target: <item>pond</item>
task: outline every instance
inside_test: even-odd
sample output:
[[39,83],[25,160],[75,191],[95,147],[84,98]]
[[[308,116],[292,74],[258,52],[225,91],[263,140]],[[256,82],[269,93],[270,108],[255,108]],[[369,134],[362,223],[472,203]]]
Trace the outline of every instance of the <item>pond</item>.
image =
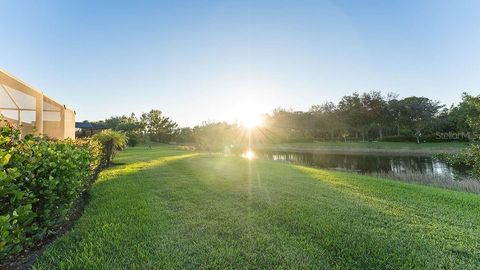
[[408,156],[403,156],[383,154],[379,155],[373,154],[318,153],[307,153],[277,151],[260,153],[258,157],[270,160],[278,161],[310,166],[319,168],[346,171],[352,171],[367,174],[376,174],[394,176],[401,176],[409,174],[438,177],[452,180],[459,179],[465,176],[465,172],[459,169],[455,169],[443,162],[437,160],[429,156],[420,156],[416,155]]

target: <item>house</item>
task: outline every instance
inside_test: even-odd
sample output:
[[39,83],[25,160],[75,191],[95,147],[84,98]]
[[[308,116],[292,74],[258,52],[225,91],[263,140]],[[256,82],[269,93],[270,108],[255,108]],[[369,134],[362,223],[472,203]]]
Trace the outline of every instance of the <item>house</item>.
[[9,122],[17,126],[21,131],[22,136],[31,133],[58,139],[75,138],[75,112],[64,105],[47,96],[40,91],[30,86],[0,69],[0,114]]
[[75,125],[75,134],[77,138],[81,138],[90,137],[93,135],[93,125],[87,121],[83,121],[85,122],[76,122]]
[[75,125],[75,134],[77,138],[82,138],[91,137],[96,134],[100,133],[105,130],[109,130],[110,128],[104,126],[104,125],[97,123],[94,122],[93,124],[85,120],[86,121],[80,122],[76,122]]

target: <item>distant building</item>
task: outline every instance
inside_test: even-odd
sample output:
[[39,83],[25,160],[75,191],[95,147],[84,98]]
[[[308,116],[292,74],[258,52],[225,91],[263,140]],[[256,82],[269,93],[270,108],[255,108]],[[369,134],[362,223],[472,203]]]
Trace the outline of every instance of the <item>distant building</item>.
[[90,137],[93,135],[93,128],[92,124],[87,121],[83,121],[85,122],[76,122],[75,125],[75,135],[77,138],[81,138]]
[[76,122],[75,125],[75,134],[77,138],[81,138],[90,137],[94,135],[95,134],[99,133],[104,130],[109,129],[107,128],[96,125],[92,125],[89,121],[85,121],[83,122]]
[[37,90],[16,78],[1,70],[0,71],[0,114],[9,122],[14,124],[21,130],[22,136],[32,133],[58,139],[75,138],[75,112],[64,105],[45,95],[41,91]]

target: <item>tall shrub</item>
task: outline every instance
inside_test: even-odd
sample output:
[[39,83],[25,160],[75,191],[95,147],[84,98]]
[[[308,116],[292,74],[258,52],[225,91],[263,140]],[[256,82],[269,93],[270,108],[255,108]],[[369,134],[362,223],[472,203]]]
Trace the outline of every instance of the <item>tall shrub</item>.
[[103,156],[105,160],[105,165],[109,166],[114,158],[117,152],[124,149],[126,147],[128,140],[126,135],[122,132],[109,130],[106,130],[102,132],[93,136],[93,140],[98,141],[102,145],[103,149]]
[[101,166],[99,153],[102,152],[98,143],[90,141],[78,141],[68,140],[60,141],[37,137],[29,135],[22,139],[18,130],[3,120],[0,129],[0,259],[10,254],[18,252],[51,234],[64,223],[80,194],[87,189],[96,170]]

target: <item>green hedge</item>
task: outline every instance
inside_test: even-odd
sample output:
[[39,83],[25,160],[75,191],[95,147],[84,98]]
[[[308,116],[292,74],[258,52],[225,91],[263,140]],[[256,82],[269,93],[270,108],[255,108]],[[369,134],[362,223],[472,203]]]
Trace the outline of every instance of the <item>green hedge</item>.
[[22,139],[17,129],[0,119],[0,255],[0,259],[29,247],[49,235],[54,234],[56,229],[65,222],[80,195],[89,187],[95,174],[100,168],[102,149],[96,141],[52,140],[29,135]]

